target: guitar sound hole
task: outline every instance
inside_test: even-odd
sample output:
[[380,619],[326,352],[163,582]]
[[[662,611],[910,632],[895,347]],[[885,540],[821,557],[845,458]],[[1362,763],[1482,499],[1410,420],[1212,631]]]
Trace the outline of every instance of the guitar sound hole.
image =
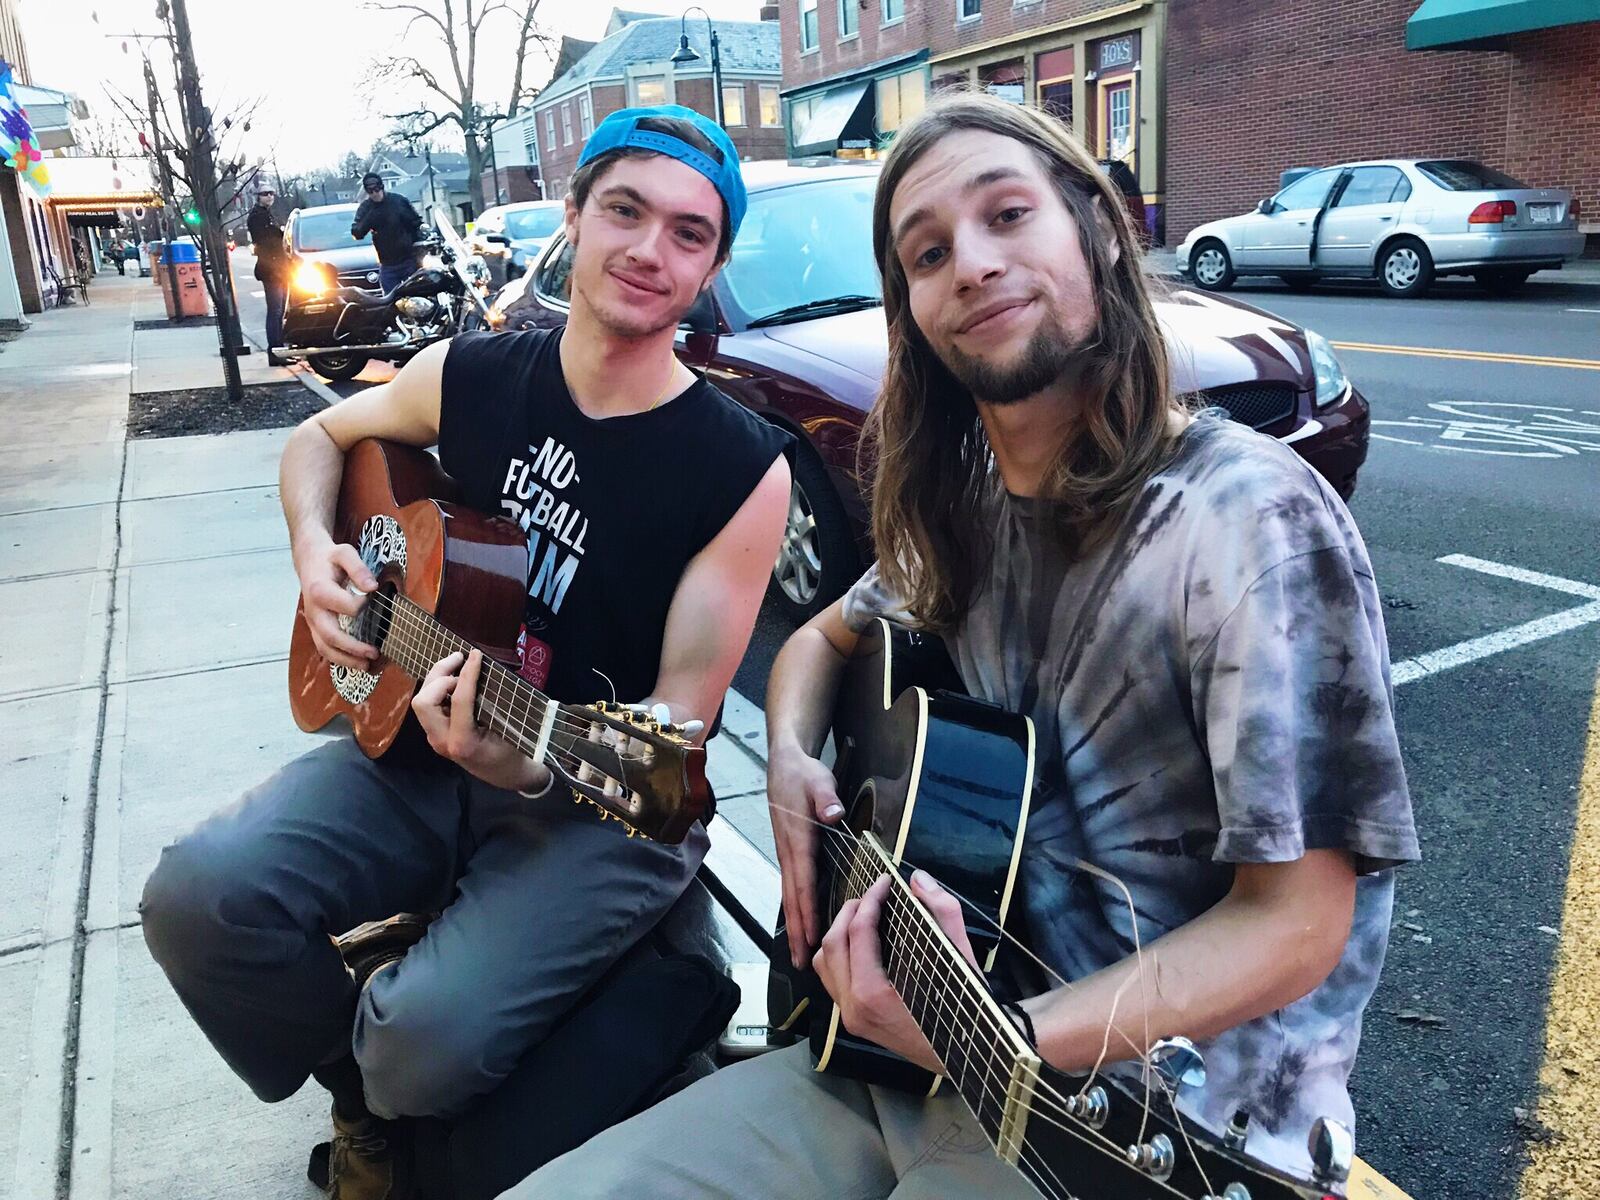
[[352,621],[350,633],[359,640],[381,650],[387,637],[392,621],[396,588],[392,582],[382,584]]

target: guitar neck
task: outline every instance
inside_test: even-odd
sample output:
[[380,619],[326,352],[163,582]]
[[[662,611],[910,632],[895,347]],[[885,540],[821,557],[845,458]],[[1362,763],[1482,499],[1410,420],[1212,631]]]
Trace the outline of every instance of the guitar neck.
[[1039,1080],[1041,1060],[999,1006],[978,970],[964,958],[920,902],[874,835],[867,833],[856,838],[832,829],[847,864],[840,877],[841,900],[861,896],[885,872],[892,878],[878,926],[886,974],[947,1071],[946,1075],[1005,1160],[1015,1165],[1021,1154],[1032,1102]]
[[[475,703],[474,718],[479,725],[513,744],[535,761],[547,761],[552,755],[570,751],[578,736],[576,724],[561,718],[561,705],[500,664],[485,656]],[[384,655],[409,676],[420,681],[436,663],[453,653],[465,654],[476,647],[453,633],[434,617],[403,596],[396,595],[380,647]]]

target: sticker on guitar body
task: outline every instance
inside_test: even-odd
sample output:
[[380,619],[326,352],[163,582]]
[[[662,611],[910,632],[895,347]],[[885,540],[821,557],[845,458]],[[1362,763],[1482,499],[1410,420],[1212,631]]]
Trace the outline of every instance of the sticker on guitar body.
[[581,564],[589,521],[577,507],[559,498],[559,493],[578,478],[574,453],[548,436],[540,448],[529,447],[530,459],[511,458],[502,487],[501,507],[529,535],[529,599],[544,605],[553,614],[559,612],[568,589]]

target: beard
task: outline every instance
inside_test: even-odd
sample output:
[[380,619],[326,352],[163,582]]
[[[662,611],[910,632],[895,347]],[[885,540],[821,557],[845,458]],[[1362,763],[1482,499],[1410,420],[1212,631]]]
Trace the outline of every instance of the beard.
[[1009,362],[997,362],[965,353],[952,344],[937,355],[948,370],[977,399],[994,406],[1003,406],[1020,402],[1054,383],[1074,368],[1089,338],[1074,336],[1053,309],[1047,309],[1022,351]]

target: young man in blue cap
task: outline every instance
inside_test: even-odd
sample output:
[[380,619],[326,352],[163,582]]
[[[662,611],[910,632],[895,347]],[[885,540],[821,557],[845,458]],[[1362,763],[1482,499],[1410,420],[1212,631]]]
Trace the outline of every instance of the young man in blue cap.
[[[312,1074],[334,1093],[331,1193],[343,1200],[410,1196],[405,1116],[456,1116],[497,1086],[607,968],[671,906],[691,880],[708,843],[699,825],[679,847],[631,837],[570,800],[545,768],[472,725],[480,657],[441,661],[418,689],[413,708],[439,758],[418,769],[371,761],[344,738],[309,753],[166,850],[145,889],[142,911],[147,942],[189,1011],[229,1064],[264,1100],[285,1099]],[[586,144],[566,207],[566,235],[575,246],[570,316],[564,330],[466,334],[421,352],[394,378],[309,419],[290,438],[282,459],[281,488],[305,613],[319,649],[330,662],[361,669],[377,656],[338,625],[375,585],[353,547],[336,543],[331,529],[346,451],[368,436],[432,446],[471,504],[516,519],[529,534],[530,582],[520,643],[522,675],[563,702],[618,698],[664,708],[676,724],[712,725],[748,641],[783,527],[790,490],[790,439],[727,398],[675,358],[675,327],[724,262],[746,205],[736,151],[722,129],[688,109],[672,107],[612,113]],[[352,982],[329,936],[398,912],[442,911],[409,953]]]

